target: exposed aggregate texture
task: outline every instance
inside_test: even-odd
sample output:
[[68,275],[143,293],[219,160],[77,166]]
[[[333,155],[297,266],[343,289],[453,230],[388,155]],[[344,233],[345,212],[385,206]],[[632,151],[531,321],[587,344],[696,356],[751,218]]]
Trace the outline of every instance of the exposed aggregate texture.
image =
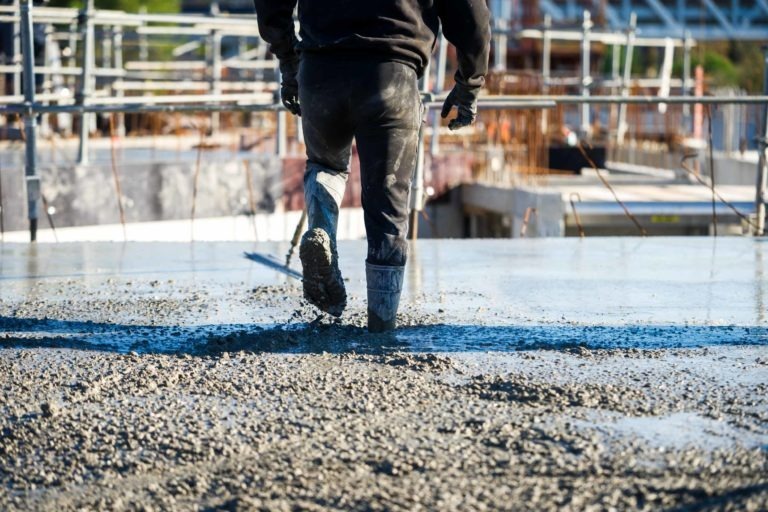
[[[564,346],[505,352],[414,351],[397,336],[366,335],[364,302],[354,295],[342,320],[318,316],[294,285],[220,292],[200,284],[186,287],[163,281],[103,283],[109,294],[87,294],[78,282],[60,282],[61,295],[0,301],[0,449],[0,510],[655,510],[768,510],[768,352],[764,345],[658,349],[596,348]],[[425,337],[451,336],[450,326],[428,330],[444,319],[406,304],[399,321]],[[237,308],[253,308],[274,324],[208,326],[204,318],[225,315]]]

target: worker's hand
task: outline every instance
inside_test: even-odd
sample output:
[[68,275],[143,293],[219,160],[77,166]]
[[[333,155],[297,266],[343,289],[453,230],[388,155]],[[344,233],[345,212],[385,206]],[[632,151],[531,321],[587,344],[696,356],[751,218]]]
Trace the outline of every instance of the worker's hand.
[[294,115],[301,116],[301,109],[299,99],[297,75],[298,74],[299,58],[288,60],[280,60],[281,84],[281,99],[284,106]]
[[460,82],[456,82],[455,86],[446,99],[442,109],[441,117],[446,119],[455,105],[458,113],[456,118],[452,119],[449,123],[449,130],[455,130],[473,124],[477,115],[477,96],[479,89],[470,87]]

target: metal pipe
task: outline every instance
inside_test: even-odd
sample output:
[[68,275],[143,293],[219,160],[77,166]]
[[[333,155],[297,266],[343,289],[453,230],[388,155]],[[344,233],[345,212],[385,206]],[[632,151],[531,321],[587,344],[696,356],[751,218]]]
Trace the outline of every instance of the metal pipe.
[[[117,25],[113,29],[113,38],[114,60],[113,64],[114,68],[122,70],[123,66],[123,31],[121,26]],[[116,123],[116,132],[118,137],[122,137],[126,134],[125,127],[125,116],[122,112],[117,114]],[[122,78],[118,76],[113,82],[114,95],[119,98],[124,98],[124,90],[120,86],[123,82]]]
[[[28,215],[31,242],[36,242],[39,213],[40,191],[40,179],[37,173],[36,150],[36,114],[29,108],[24,114],[25,152],[25,171],[27,191]],[[20,4],[21,14],[21,29],[22,59],[24,70],[22,77],[25,100],[25,104],[30,106],[35,104],[34,50],[32,14],[32,0],[21,0]]]
[[[632,12],[628,31],[626,37],[626,50],[624,71],[622,83],[622,97],[629,97],[629,88],[631,77],[631,72],[635,40],[637,21],[637,17],[636,13]],[[628,128],[626,119],[627,113],[627,109],[626,104],[621,104],[619,111],[618,127],[617,132],[617,145],[622,146]]]
[[[148,61],[148,47],[146,34],[138,32],[139,56],[139,60],[143,62]],[[139,14],[142,26],[150,21],[146,13],[146,6],[142,4],[139,9]]]
[[[595,96],[585,97],[574,95],[491,95],[479,97],[479,108],[508,108],[503,105],[510,105],[510,108],[525,108],[525,103],[553,103],[567,105],[587,103],[604,104],[629,104],[650,105],[662,103],[675,104],[750,104],[763,105],[768,104],[768,95],[754,96],[728,96],[674,97],[660,98],[656,96]],[[445,96],[433,97],[430,106],[440,105]]]
[[[198,112],[235,111],[247,112],[268,111],[285,111],[283,105],[271,103],[253,103],[252,100],[263,98],[266,94],[223,94],[217,97],[211,95],[189,96],[180,98],[184,101],[175,102],[178,98],[173,96],[169,97],[125,98],[122,104],[114,98],[104,98],[102,102],[95,100],[87,105],[42,105],[38,103],[31,106],[15,104],[0,106],[0,114],[22,114],[29,110],[35,113],[98,113],[115,112],[136,113],[159,112]],[[623,97],[619,96],[592,96],[585,98],[578,96],[481,96],[478,101],[478,110],[509,109],[548,109],[560,105],[577,105],[584,102],[595,104],[623,104],[650,105],[662,103],[673,104],[694,104],[712,105],[725,104],[764,105],[768,104],[768,96],[740,96],[728,97],[714,96],[690,97],[686,98],[678,97],[661,98],[654,96]],[[429,95],[423,106],[429,109],[440,109],[445,99],[444,94],[437,97]],[[157,104],[146,104],[148,100],[157,101]],[[223,103],[228,101],[249,103]]]
[[[418,213],[423,210],[424,202],[424,177],[425,161],[424,138],[425,134],[424,125],[424,116],[427,112],[426,105],[427,101],[422,100],[422,104],[425,105],[421,113],[418,134],[418,140],[416,165],[411,186],[411,209],[409,221],[409,231],[410,239],[415,240],[418,238]],[[428,90],[429,86],[427,78],[429,75],[429,65],[428,65],[421,82],[422,96],[429,98]]]
[[[766,231],[766,203],[768,199],[766,192],[766,187],[768,187],[768,103],[763,107],[763,125],[760,133],[759,148],[759,152],[756,193],[756,200],[757,226],[755,230],[755,235],[759,236],[768,234]],[[768,45],[764,49],[764,93],[768,96]]]
[[[82,70],[80,88],[75,99],[79,105],[86,106],[93,91],[92,84],[92,71],[94,67],[95,42],[92,17],[94,0],[87,0],[85,8],[82,12],[80,18],[84,41]],[[77,165],[83,165],[88,163],[89,134],[91,125],[91,117],[87,111],[83,111],[80,119],[79,136],[79,142],[77,156]]]
[[[13,64],[17,67],[13,74],[13,90],[15,95],[22,95],[21,84],[21,69],[20,65],[21,59],[21,17],[18,20],[14,22],[13,45]],[[14,7],[15,12],[19,12],[20,7],[19,0],[14,0],[13,9]]]
[[[45,35],[43,53],[43,64],[47,66],[51,62],[52,58],[51,52],[50,50],[53,43],[52,36],[54,28],[51,24],[46,24],[45,29]],[[54,75],[52,72],[43,73],[42,88],[42,92],[47,95],[51,93],[54,89],[53,83]],[[41,115],[39,131],[42,137],[46,137],[51,134],[50,121],[50,115]]]
[[[590,96],[590,87],[592,82],[590,66],[591,47],[590,34],[593,25],[590,12],[586,9],[583,14],[581,49],[581,81],[580,88],[582,97],[587,98]],[[581,137],[587,140],[591,135],[591,119],[590,104],[587,102],[581,104]]]
[[[550,36],[550,31],[552,24],[551,16],[547,14],[544,19],[542,55],[542,92],[549,95],[551,75],[551,56],[552,40]],[[546,136],[548,132],[548,112],[544,111],[541,117],[541,131],[542,135]]]
[[[683,68],[683,75],[682,96],[690,96],[691,86],[691,55],[692,41],[690,31],[686,30],[684,41]],[[683,105],[683,122],[686,132],[691,129],[691,110],[689,105]]]
[[494,70],[505,70],[507,67],[507,55],[508,39],[507,20],[502,18],[496,18],[494,21],[495,30],[494,31]]
[[[210,69],[210,84],[211,92],[216,95],[221,93],[222,64],[221,45],[222,36],[218,30],[212,30],[209,35]],[[211,133],[215,133],[219,130],[220,122],[220,115],[218,111],[211,114]]]
[[[436,70],[436,79],[433,85],[433,91],[436,95],[442,93],[445,81],[447,58],[447,41],[441,32],[439,35],[439,43],[437,55]],[[440,129],[441,119],[439,115],[434,115],[432,123],[432,133],[430,143],[430,154],[434,156],[440,153]]]
[[[276,152],[277,156],[281,158],[286,155],[287,141],[287,131],[286,127],[287,119],[287,114],[285,109],[279,109],[276,118]],[[282,103],[281,90],[280,85],[283,79],[278,65],[276,72],[276,80],[278,85],[278,89],[275,93],[275,104],[279,105]]]

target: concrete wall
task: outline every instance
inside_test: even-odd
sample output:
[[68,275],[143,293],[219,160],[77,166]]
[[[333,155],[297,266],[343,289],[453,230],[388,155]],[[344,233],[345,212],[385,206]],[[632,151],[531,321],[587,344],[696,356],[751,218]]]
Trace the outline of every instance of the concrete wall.
[[[139,222],[189,219],[192,207],[193,186],[197,151],[160,151],[156,153],[138,149],[125,149],[117,154],[117,169],[121,181],[126,222]],[[246,172],[250,172],[256,212],[269,213],[280,209],[283,183],[281,161],[273,155],[221,150],[202,152],[196,204],[196,218],[242,215],[251,211]],[[95,151],[90,165],[80,166],[42,159],[40,170],[43,193],[55,211],[53,218],[57,227],[111,224],[119,223],[120,219],[109,152]],[[5,231],[27,229],[27,212],[22,150],[0,152],[0,177],[2,181]],[[41,227],[47,227],[47,219],[40,218]]]
[[464,207],[479,212],[488,211],[508,216],[512,221],[511,234],[513,238],[520,237],[523,228],[526,212],[530,207],[536,210],[530,214],[525,237],[561,237],[565,235],[564,207],[562,198],[560,193],[535,190],[528,190],[521,188],[502,188],[479,184],[467,184],[462,186],[462,200]]

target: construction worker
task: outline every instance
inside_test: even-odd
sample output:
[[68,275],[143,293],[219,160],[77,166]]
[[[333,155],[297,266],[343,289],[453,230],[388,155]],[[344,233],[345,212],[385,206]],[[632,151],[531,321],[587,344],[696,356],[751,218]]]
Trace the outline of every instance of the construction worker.
[[[408,204],[412,173],[416,165],[419,128],[423,114],[418,81],[428,64],[441,23],[445,38],[456,47],[458,60],[455,84],[442,109],[443,119],[457,106],[457,116],[448,123],[451,130],[473,124],[477,110],[477,97],[487,71],[490,38],[489,13],[484,0],[254,0],[261,37],[270,44],[270,50],[280,61],[282,102],[291,113],[301,116],[307,155],[304,186],[309,228],[302,238],[300,248],[305,298],[324,312],[340,317],[346,305],[346,293],[338,262],[336,239],[338,215],[348,177],[353,137],[356,142],[361,166],[362,200],[368,245],[366,272],[368,292],[368,328],[372,333],[394,330],[407,255]],[[298,1],[299,39],[296,35],[293,16]]]

